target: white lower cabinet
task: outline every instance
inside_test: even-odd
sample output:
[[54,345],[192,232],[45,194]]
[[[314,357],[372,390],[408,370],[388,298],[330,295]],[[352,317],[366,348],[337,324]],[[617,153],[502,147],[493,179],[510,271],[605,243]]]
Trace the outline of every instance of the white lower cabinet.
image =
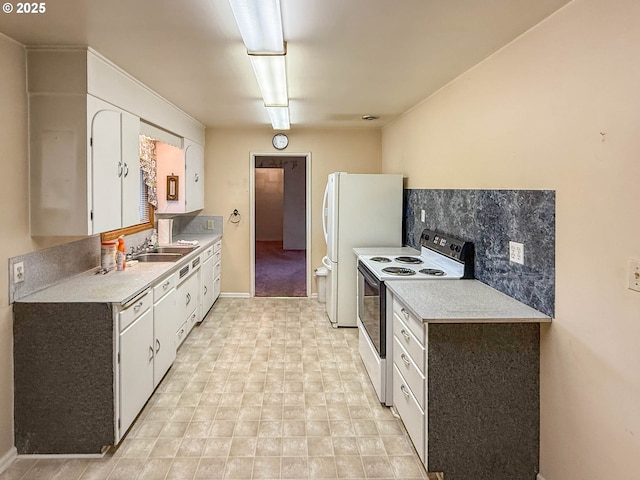
[[428,440],[427,417],[428,402],[426,374],[428,366],[426,352],[427,325],[416,318],[395,298],[389,294],[388,303],[392,307],[387,311],[392,314],[393,336],[393,405],[402,420],[409,435],[422,462],[427,465]]
[[202,321],[207,314],[214,303],[214,270],[213,247],[212,245],[202,254],[201,281],[202,305]]
[[[195,325],[199,319],[201,309],[200,280],[201,271],[200,264],[200,258],[198,257],[179,271],[178,276],[178,285],[176,289],[177,295],[177,307],[175,329],[176,334],[177,348]],[[179,332],[186,327],[186,331],[183,335]]]
[[176,358],[176,348],[174,339],[175,333],[175,320],[177,308],[177,296],[175,286],[175,274],[163,281],[154,289],[154,349],[155,353],[154,364],[154,388],[158,385]]
[[[121,328],[119,339],[120,346],[119,353],[119,425],[120,439],[128,429],[153,392],[154,388],[154,360],[153,311],[151,307],[151,298],[147,298],[148,304],[144,304],[143,299],[119,313]],[[133,311],[142,303],[137,312]],[[149,293],[144,297],[150,297]]]
[[222,253],[221,250],[222,240],[218,240],[214,245],[213,266],[213,297],[212,299],[214,303],[220,295],[221,291],[221,257]]

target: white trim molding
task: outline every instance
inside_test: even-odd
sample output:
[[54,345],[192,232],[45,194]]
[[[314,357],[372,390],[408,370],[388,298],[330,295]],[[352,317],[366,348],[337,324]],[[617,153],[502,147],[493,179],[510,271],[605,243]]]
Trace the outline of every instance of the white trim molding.
[[229,292],[225,293],[220,293],[220,298],[250,298],[251,294],[250,293],[242,292]]
[[536,480],[545,480],[545,478],[541,475],[543,474],[538,473],[536,477]]
[[0,457],[0,474],[6,470],[17,458],[17,450],[15,446],[10,449],[10,450]]

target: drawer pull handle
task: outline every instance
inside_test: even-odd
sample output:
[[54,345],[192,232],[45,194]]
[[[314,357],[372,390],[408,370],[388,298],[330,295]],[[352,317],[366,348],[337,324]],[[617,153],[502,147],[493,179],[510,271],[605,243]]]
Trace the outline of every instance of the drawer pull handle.
[[191,296],[190,293],[187,293],[186,300],[186,305],[190,305],[189,304],[191,300]]
[[400,355],[400,357],[403,362],[404,362],[407,367],[410,366],[410,362],[406,357],[404,353]]
[[152,346],[150,346],[149,349],[150,353],[149,362],[151,362],[153,360],[154,356],[154,350]]
[[170,281],[166,281],[162,286],[164,290],[165,289],[166,290],[170,284]]
[[402,393],[408,398],[410,395],[409,391],[408,390],[405,386],[406,385],[401,385],[401,387],[400,388]]
[[402,334],[404,338],[408,341],[410,340],[410,336],[403,328],[400,333]]
[[134,308],[133,306],[135,312],[138,312],[143,305],[143,302],[141,301],[135,305],[134,304]]
[[206,284],[204,287],[204,294],[206,295],[208,291]]
[[161,343],[160,343],[159,339],[156,339],[156,348],[155,352],[156,354],[159,353],[161,347]]
[[408,312],[403,308],[401,308],[401,312],[407,320],[409,317],[409,312]]

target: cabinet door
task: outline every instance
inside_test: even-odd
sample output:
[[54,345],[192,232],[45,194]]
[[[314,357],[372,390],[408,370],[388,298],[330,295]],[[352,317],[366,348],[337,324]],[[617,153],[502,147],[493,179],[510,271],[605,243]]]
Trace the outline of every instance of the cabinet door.
[[153,312],[151,307],[120,334],[120,364],[119,368],[120,386],[119,402],[120,418],[120,437],[125,433],[153,392],[153,362],[154,358],[153,339]]
[[186,199],[185,212],[190,212],[204,208],[204,151],[201,145],[189,142],[185,139],[185,151]]
[[175,323],[177,300],[176,290],[172,289],[171,291],[161,298],[158,302],[154,304],[154,347],[155,353],[153,373],[154,381],[154,388],[158,385],[161,380],[176,358],[176,351],[175,338],[176,332]]
[[180,284],[177,288],[177,309],[178,313],[177,318],[178,322],[175,326],[174,331],[192,314],[195,308],[199,303],[201,298],[200,293],[200,272],[199,268],[196,272],[192,272],[189,277]]
[[93,233],[98,233],[116,229],[121,227],[121,178],[123,174],[123,165],[121,159],[121,114],[116,109],[99,109],[94,115],[91,122],[92,164],[92,195]]
[[213,295],[213,257],[211,257],[202,264],[201,274],[201,278],[202,308],[202,318],[204,318],[213,304],[214,300]]
[[122,228],[132,226],[140,223],[140,213],[139,208],[141,188],[139,146],[139,142],[140,122],[139,118],[126,112],[121,112],[121,147],[123,167],[122,186],[121,220]]

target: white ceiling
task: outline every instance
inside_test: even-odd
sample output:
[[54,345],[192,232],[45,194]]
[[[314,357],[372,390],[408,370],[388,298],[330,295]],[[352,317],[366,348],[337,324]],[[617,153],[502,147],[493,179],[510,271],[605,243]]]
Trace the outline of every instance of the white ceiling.
[[[287,62],[292,127],[381,127],[554,12],[570,0],[282,0],[283,26],[288,47]],[[227,0],[49,0],[45,14],[0,14],[0,32],[26,45],[89,45],[207,126],[246,126],[269,125],[269,119]],[[362,114],[381,115],[381,120],[370,122],[360,120]]]

